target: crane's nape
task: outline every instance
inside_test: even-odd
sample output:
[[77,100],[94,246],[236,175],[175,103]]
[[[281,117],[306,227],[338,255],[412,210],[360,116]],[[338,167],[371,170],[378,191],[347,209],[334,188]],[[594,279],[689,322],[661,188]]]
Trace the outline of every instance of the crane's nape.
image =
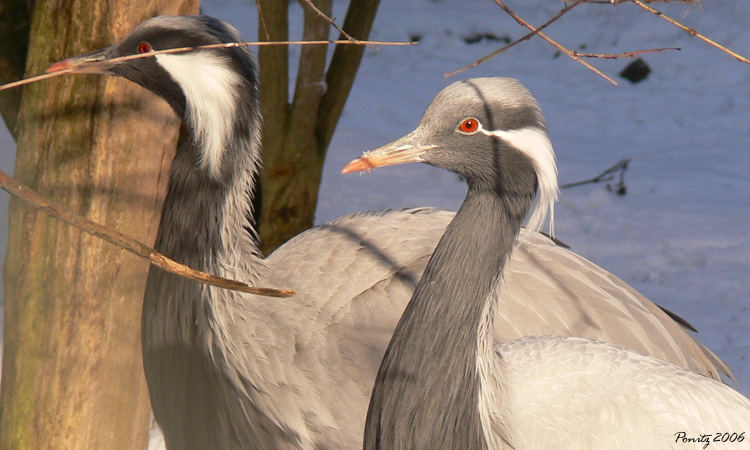
[[[247,221],[261,154],[259,88],[254,57],[247,48],[212,48],[126,60],[114,58],[149,51],[240,41],[240,35],[227,23],[205,16],[158,16],[143,23],[122,41],[106,49],[50,66],[51,71],[112,74],[131,80],[167,100],[183,123],[181,140],[173,160],[155,248],[167,256],[198,269],[257,285],[286,286],[298,292],[293,299],[277,301],[201,285],[151,267],[149,272],[142,314],[142,339],[144,366],[154,413],[170,448],[353,448],[361,446],[369,394],[388,342],[432,251],[455,213],[425,208],[353,215],[313,228],[290,240],[265,259],[261,257]],[[495,337],[498,343],[527,335],[556,334],[602,340],[654,356],[718,379],[732,371],[683,327],[646,298],[603,269],[536,232],[522,231],[505,271],[504,296],[505,312],[495,317]],[[502,162],[522,168],[523,176],[507,175],[525,186],[524,201],[538,187],[540,210],[557,194],[535,174],[546,166],[535,168],[521,152]],[[518,92],[502,113],[503,123],[523,122],[544,130],[541,115],[531,97]],[[473,115],[487,132],[499,130],[480,113]],[[540,141],[533,133],[504,137],[509,140]],[[490,138],[485,133],[473,133],[469,139]]]
[[[507,113],[525,104],[511,101],[519,91],[527,93],[516,80],[482,77],[452,84],[436,96],[415,131],[348,164],[343,172],[420,161],[460,174],[468,185],[467,196],[439,242],[393,334],[385,353],[372,392],[364,434],[364,449],[532,449],[557,448],[561,443],[570,448],[680,448],[675,436],[681,430],[710,429],[747,430],[750,426],[750,400],[730,387],[664,361],[595,340],[561,336],[524,337],[497,343],[494,323],[507,306],[504,273],[520,232],[522,220],[530,209],[538,187],[543,192],[556,177],[554,155],[539,114],[526,115]],[[550,308],[557,300],[548,298]]]

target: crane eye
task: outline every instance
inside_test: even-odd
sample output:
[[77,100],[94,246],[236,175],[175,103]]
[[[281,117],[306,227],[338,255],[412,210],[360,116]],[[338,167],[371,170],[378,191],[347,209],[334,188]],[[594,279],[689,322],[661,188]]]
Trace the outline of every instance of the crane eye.
[[479,128],[479,121],[474,118],[466,118],[461,122],[459,126],[459,130],[464,133],[472,134],[476,132]]
[[151,45],[147,42],[144,41],[139,44],[138,49],[139,53],[147,53],[152,51],[152,49]]

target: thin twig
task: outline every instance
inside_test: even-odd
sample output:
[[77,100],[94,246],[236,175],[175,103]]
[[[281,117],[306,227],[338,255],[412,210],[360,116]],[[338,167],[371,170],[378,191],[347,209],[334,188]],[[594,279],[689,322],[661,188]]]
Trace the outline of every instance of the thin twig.
[[590,58],[612,59],[627,58],[634,58],[641,54],[665,51],[670,50],[680,51],[682,48],[671,47],[669,48],[662,48],[650,49],[634,51],[630,51],[621,53],[613,54],[591,53],[581,52],[574,50],[573,52],[576,56]]
[[[327,44],[362,45],[404,46],[417,45],[419,42],[404,42],[370,41],[330,40],[318,40],[316,41],[282,41],[226,43],[213,44],[191,47],[184,47],[153,51],[148,53],[128,55],[107,60],[107,63],[111,64],[164,54],[179,53],[204,49],[229,48],[248,46],[296,45],[320,45]],[[2,85],[0,85],[0,91],[37,81],[73,72],[73,70],[66,69],[51,73],[36,76]]]
[[263,29],[267,42],[271,40],[270,33],[265,20],[265,16],[264,16],[260,1],[256,2],[258,13]]
[[542,25],[533,30],[529,33],[505,46],[485,56],[462,68],[455,71],[446,73],[444,77],[450,77],[457,74],[479,65],[513,47],[521,42],[529,39],[556,21],[573,8],[586,1],[587,0],[576,0],[576,1],[566,6],[557,14]]
[[[623,3],[627,3],[633,0],[585,0],[586,3],[595,4],[601,4],[605,5],[616,6]],[[649,3],[689,3],[697,3],[702,0],[645,0]]]
[[347,33],[340,27],[335,23],[335,18],[329,17],[319,9],[316,6],[311,0],[304,0],[307,5],[322,18],[326,21],[337,30],[348,40],[354,42],[360,42],[358,40]]
[[624,158],[611,167],[607,169],[595,177],[586,180],[559,185],[561,189],[579,186],[582,185],[596,183],[604,181],[611,181],[614,177],[614,173],[620,171],[620,181],[619,186],[624,186],[624,172],[626,171],[631,160],[628,158]]
[[55,77],[61,75],[65,73],[69,73],[71,71],[65,70],[64,71],[48,73],[43,74],[31,77],[0,85],[0,91],[16,87],[34,82],[39,81],[46,79]]
[[[577,61],[604,78],[614,85],[619,85],[615,80],[603,73],[603,72],[579,57],[574,55],[573,51],[554,40],[543,33],[537,31],[537,34],[548,42],[573,59]],[[536,29],[529,23],[513,11],[500,0],[494,0],[496,4],[497,4],[519,23],[532,31],[536,31]]]
[[659,17],[660,17],[692,35],[697,37],[711,45],[721,50],[742,62],[750,64],[750,59],[741,55],[714,41],[706,36],[668,16],[646,4],[640,0],[632,0],[632,2],[644,9]]
[[245,283],[216,276],[190,268],[167,257],[148,246],[119,232],[64,210],[41,196],[31,189],[0,170],[0,187],[15,196],[34,207],[75,227],[109,242],[135,255],[148,260],[153,264],[167,271],[202,283],[224,288],[258,295],[274,297],[290,297],[296,293],[290,289],[278,289],[249,286]]

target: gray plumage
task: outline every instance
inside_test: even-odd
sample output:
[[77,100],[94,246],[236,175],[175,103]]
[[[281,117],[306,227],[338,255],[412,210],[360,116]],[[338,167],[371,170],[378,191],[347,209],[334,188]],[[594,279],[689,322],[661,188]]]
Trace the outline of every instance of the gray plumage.
[[[562,446],[572,448],[680,448],[674,432],[681,429],[746,429],[750,424],[750,400],[725,385],[666,362],[594,340],[556,336],[524,337],[496,344],[493,328],[496,317],[501,316],[509,293],[504,289],[503,272],[539,185],[543,192],[546,179],[556,178],[547,162],[555,155],[548,140],[538,138],[546,133],[540,114],[528,114],[526,104],[536,105],[526,90],[515,79],[481,78],[451,84],[434,99],[414,133],[354,160],[345,170],[421,161],[465,176],[469,189],[465,200],[442,236],[394,332],[374,383],[364,434],[364,449],[544,449]],[[554,305],[554,297],[540,300]]]
[[[206,286],[151,268],[144,300],[142,331],[144,362],[154,412],[169,448],[354,448],[361,444],[367,402],[385,347],[428,259],[454,213],[423,209],[354,215],[305,231],[262,260],[246,227],[251,205],[249,197],[260,154],[258,92],[255,62],[246,48],[204,50],[111,63],[110,58],[136,53],[144,42],[153,50],[241,40],[235,29],[223,22],[203,16],[189,17],[157,17],[143,23],[118,45],[58,63],[49,69],[86,73],[105,73],[123,76],[162,96],[183,120],[185,137],[174,159],[156,246],[160,252],[198,269],[261,286],[293,288],[298,295],[286,300],[270,299]],[[519,313],[512,318],[497,317],[497,340],[532,334],[563,334],[601,339],[651,354],[717,378],[730,370],[714,355],[658,307],[611,274],[537,233],[523,232],[506,271],[506,289]],[[554,307],[541,298],[557,298]]]
[[[509,218],[501,214],[525,203],[499,204],[498,198],[484,192],[470,190],[466,199],[440,241],[414,294],[395,330],[374,385],[365,432],[365,448],[398,449],[486,449],[478,406],[480,399],[476,348],[487,295],[497,284],[497,279],[504,261],[512,249],[514,236],[512,230],[519,230],[526,210]],[[429,301],[435,298],[447,299],[441,302]],[[527,197],[525,202],[529,206],[533,197]],[[469,235],[482,239],[466,239]],[[534,193],[532,182],[529,192]]]
[[[466,198],[440,240],[395,330],[378,373],[371,397],[364,437],[364,448],[369,449],[486,449],[488,444],[483,433],[479,405],[481,401],[477,348],[482,338],[482,321],[487,314],[488,298],[497,291],[503,266],[513,250],[513,245],[536,194],[537,184],[536,171],[528,156],[518,151],[503,140],[486,136],[483,130],[545,130],[545,124],[535,101],[518,82],[508,79],[478,79],[454,84],[442,91],[429,106],[416,132],[386,149],[398,148],[402,155],[412,154],[425,163],[448,169],[464,177],[469,187]],[[470,133],[459,130],[462,119],[477,121],[483,128]]]

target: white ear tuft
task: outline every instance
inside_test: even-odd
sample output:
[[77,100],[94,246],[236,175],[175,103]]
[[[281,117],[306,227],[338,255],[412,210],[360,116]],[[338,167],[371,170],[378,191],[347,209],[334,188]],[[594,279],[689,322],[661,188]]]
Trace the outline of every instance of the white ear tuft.
[[232,130],[237,104],[236,90],[241,81],[240,77],[230,66],[228,59],[211,52],[201,52],[174,54],[161,54],[154,57],[182,89],[186,99],[186,119],[195,133],[193,137],[201,148],[200,165],[206,169],[213,178],[219,177],[222,159],[227,144],[226,140]]
[[547,134],[544,130],[536,127],[529,127],[520,129],[507,131],[499,130],[481,130],[484,134],[498,137],[511,145],[530,159],[536,171],[539,189],[538,200],[527,225],[528,228],[537,231],[541,228],[548,213],[550,218],[550,234],[554,237],[554,205],[558,198],[559,193],[556,160],[554,150]]

